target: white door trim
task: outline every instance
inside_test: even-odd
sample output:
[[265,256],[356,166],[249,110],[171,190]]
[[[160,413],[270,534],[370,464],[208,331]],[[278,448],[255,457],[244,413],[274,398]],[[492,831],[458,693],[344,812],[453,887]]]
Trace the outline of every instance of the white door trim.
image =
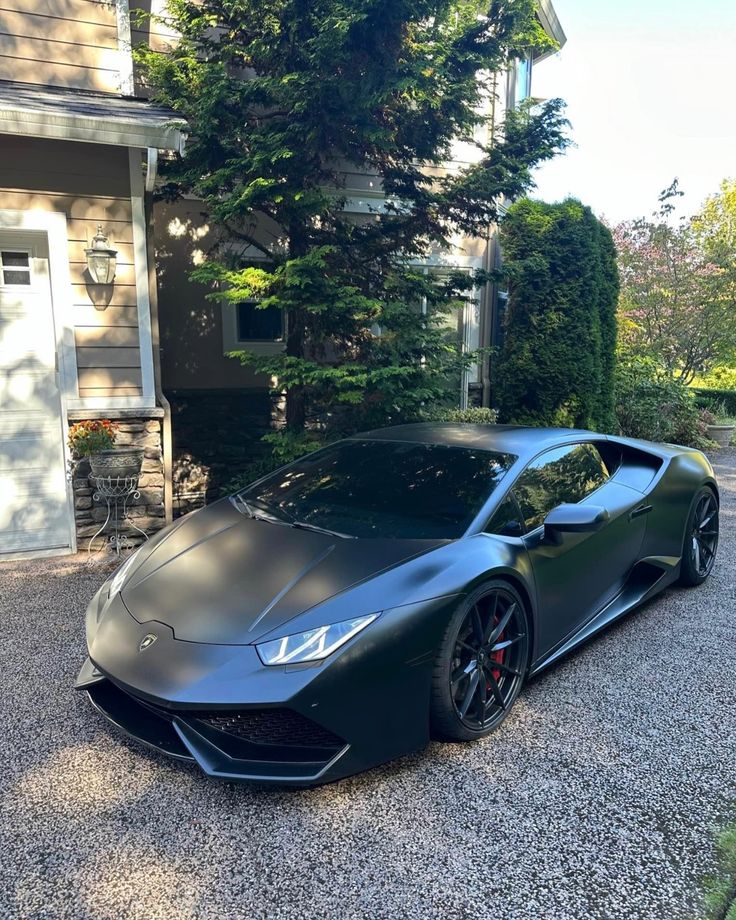
[[[27,211],[0,209],[0,230],[44,233],[47,238],[52,313],[57,356],[59,363],[60,422],[65,464],[68,470],[71,456],[67,441],[68,422],[67,415],[67,402],[78,394],[77,370],[73,320],[71,281],[68,258],[68,240],[66,216],[62,213],[39,210]],[[73,489],[71,480],[67,476],[66,485],[70,552],[75,553],[77,549]]]
[[65,401],[78,397],[78,385],[71,282],[68,258],[68,240],[66,216],[62,213],[38,210],[27,211],[0,209],[0,231],[35,231],[47,234],[49,257],[49,271],[56,342],[59,360],[60,389],[62,397],[62,409],[66,411]]
[[142,394],[143,400],[151,405],[155,405],[155,393],[153,355],[153,345],[149,288],[149,275],[144,197],[144,184],[142,168],[142,155],[140,149],[130,148],[129,153],[129,162],[132,212],[132,226],[134,253],[137,302]]

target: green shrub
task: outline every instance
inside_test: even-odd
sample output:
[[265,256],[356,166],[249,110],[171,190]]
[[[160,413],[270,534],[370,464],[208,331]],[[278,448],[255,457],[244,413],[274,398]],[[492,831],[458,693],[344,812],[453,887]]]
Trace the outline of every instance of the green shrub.
[[478,407],[471,407],[466,409],[454,408],[440,408],[426,411],[422,413],[422,420],[434,422],[445,422],[479,424],[496,424],[498,413],[494,409]]
[[319,432],[308,430],[296,434],[283,430],[268,433],[260,440],[270,448],[269,452],[256,459],[242,471],[225,483],[221,490],[221,495],[229,495],[239,491],[258,479],[291,462],[325,445],[326,441],[321,437]]
[[700,407],[708,409],[718,416],[725,415],[732,416],[736,416],[736,389],[692,388],[695,395],[696,403]]
[[615,394],[615,408],[619,431],[622,435],[654,441],[679,444],[704,448],[713,446],[707,437],[706,423],[702,418],[692,390],[674,378],[653,360],[646,358],[634,358],[627,361],[621,361],[617,368]]
[[494,365],[493,386],[501,420],[538,425],[562,425],[608,429],[615,426],[613,396],[616,332],[616,308],[619,282],[611,233],[593,214],[591,210],[572,198],[555,205],[526,199],[512,205],[501,227],[504,270],[509,280],[509,295],[504,344]]
[[697,376],[692,385],[697,388],[708,389],[736,391],[736,366],[729,366],[721,365],[712,368],[705,374]]
[[736,826],[732,826],[722,833],[717,841],[716,847],[719,859],[719,865],[720,871],[717,877],[710,879],[706,885],[706,904],[710,920],[736,920]]

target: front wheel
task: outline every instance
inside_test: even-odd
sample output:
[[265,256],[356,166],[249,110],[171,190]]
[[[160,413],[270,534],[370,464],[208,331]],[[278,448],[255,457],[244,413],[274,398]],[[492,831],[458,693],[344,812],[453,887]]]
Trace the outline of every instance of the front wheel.
[[686,586],[696,586],[705,581],[712,569],[715,559],[719,536],[719,512],[718,501],[712,489],[703,486],[695,496],[687,522],[683,542],[683,551],[679,583]]
[[459,741],[473,740],[489,734],[505,719],[520,691],[526,675],[530,648],[528,624],[523,602],[517,591],[505,581],[490,581],[471,594],[457,610],[450,621],[437,656],[433,677],[431,711],[431,724],[435,735],[446,740]]

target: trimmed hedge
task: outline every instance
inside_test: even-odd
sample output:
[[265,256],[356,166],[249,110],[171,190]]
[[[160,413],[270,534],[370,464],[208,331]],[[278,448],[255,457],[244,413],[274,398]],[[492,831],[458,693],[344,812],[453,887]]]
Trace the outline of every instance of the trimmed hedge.
[[729,416],[736,417],[736,390],[728,389],[692,388],[695,395],[696,404],[702,408],[709,408],[716,404],[722,404]]
[[493,395],[502,421],[536,425],[559,425],[610,430],[615,426],[614,403],[614,361],[616,337],[616,310],[619,282],[611,231],[588,208],[573,198],[553,204],[523,198],[511,206],[501,226],[503,269],[509,280],[509,294],[504,343],[493,369]]

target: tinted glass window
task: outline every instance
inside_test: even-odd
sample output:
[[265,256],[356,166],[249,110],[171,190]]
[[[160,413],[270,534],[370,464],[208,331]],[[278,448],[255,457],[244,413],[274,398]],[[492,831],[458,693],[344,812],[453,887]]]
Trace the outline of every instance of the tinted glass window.
[[449,539],[461,536],[514,461],[511,455],[472,449],[390,441],[346,440],[316,453],[284,470],[278,471],[259,484],[239,493],[255,512],[263,510],[287,522],[298,521],[358,537],[430,538]]
[[592,444],[581,444],[553,449],[540,456],[522,473],[514,486],[514,492],[519,503],[527,528],[532,529],[540,525],[548,513],[556,506],[563,503],[577,503],[605,482],[609,475],[599,453]]
[[497,509],[486,528],[486,532],[492,534],[510,536],[521,536],[524,532],[524,528],[516,502],[511,496],[507,496],[502,502]]
[[237,333],[239,341],[276,341],[282,339],[283,329],[283,318],[282,311],[274,308],[259,308],[256,301],[249,300],[237,304]]

